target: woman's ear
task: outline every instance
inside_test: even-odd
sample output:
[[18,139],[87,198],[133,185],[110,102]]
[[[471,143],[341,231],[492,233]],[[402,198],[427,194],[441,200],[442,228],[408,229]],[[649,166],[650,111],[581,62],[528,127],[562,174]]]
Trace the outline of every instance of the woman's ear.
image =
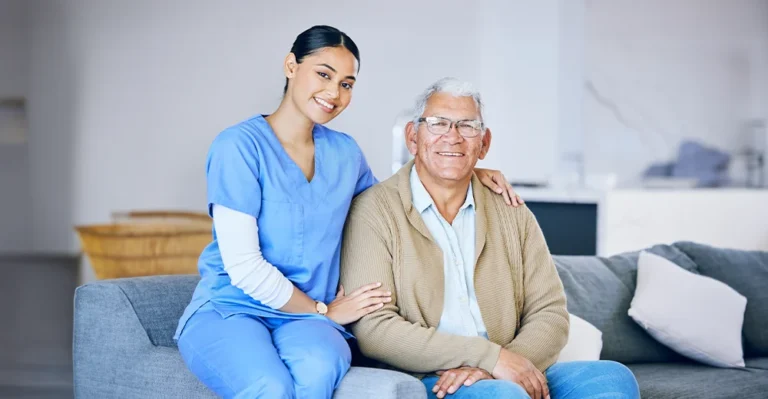
[[289,53],[286,57],[284,61],[284,73],[286,77],[290,79],[295,76],[297,67],[298,67],[298,63],[294,53]]

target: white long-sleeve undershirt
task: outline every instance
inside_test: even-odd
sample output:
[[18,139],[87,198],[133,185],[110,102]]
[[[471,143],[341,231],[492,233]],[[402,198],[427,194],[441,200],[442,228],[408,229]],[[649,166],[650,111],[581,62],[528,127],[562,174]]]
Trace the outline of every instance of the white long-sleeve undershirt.
[[278,309],[284,306],[292,296],[293,290],[293,284],[273,265],[268,262],[263,256],[260,249],[257,220],[253,216],[222,206],[213,204],[213,218],[220,252],[225,270],[229,275],[233,285],[239,288],[254,299],[273,309]]

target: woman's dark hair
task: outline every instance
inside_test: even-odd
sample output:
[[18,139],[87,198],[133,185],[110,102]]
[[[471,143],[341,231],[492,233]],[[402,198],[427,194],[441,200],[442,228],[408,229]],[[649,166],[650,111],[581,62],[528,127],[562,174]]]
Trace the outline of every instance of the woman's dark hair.
[[[325,48],[332,47],[343,47],[350,51],[358,61],[358,68],[359,70],[360,57],[358,48],[352,39],[347,35],[334,27],[323,25],[318,25],[310,28],[298,35],[293,44],[291,51],[296,57],[297,63],[301,63],[305,57],[310,55]],[[287,92],[288,84],[288,80],[286,77],[286,82],[283,93]]]

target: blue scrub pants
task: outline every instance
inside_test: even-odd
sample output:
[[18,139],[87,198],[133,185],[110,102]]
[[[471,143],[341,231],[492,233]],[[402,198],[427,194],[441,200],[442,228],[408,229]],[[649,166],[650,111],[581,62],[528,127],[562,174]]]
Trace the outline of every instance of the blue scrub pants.
[[222,398],[331,398],[334,391],[350,367],[351,355],[349,346],[339,331],[321,320],[297,320],[274,324],[266,320],[251,315],[239,314],[224,318],[209,304],[200,308],[188,321],[178,341],[179,350],[189,369],[209,388]]

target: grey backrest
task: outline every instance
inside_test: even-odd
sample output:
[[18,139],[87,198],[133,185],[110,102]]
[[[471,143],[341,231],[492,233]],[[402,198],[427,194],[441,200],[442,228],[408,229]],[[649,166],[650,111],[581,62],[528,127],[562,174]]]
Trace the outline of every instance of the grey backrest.
[[744,353],[746,357],[768,356],[768,252],[762,251],[749,251],[719,248],[690,242],[678,242],[672,245],[684,252],[697,264],[699,272],[703,275],[723,282],[747,298],[747,303],[744,317],[743,334]]
[[[603,332],[603,343],[602,358],[626,363],[667,362],[684,360],[681,356],[659,343],[649,335],[628,316],[628,311],[635,292],[638,252],[631,252],[605,258],[590,256],[553,256],[565,290],[569,312],[586,320]],[[658,245],[646,250],[664,257],[687,270],[698,273],[697,266],[687,255],[677,248],[666,245]]]

